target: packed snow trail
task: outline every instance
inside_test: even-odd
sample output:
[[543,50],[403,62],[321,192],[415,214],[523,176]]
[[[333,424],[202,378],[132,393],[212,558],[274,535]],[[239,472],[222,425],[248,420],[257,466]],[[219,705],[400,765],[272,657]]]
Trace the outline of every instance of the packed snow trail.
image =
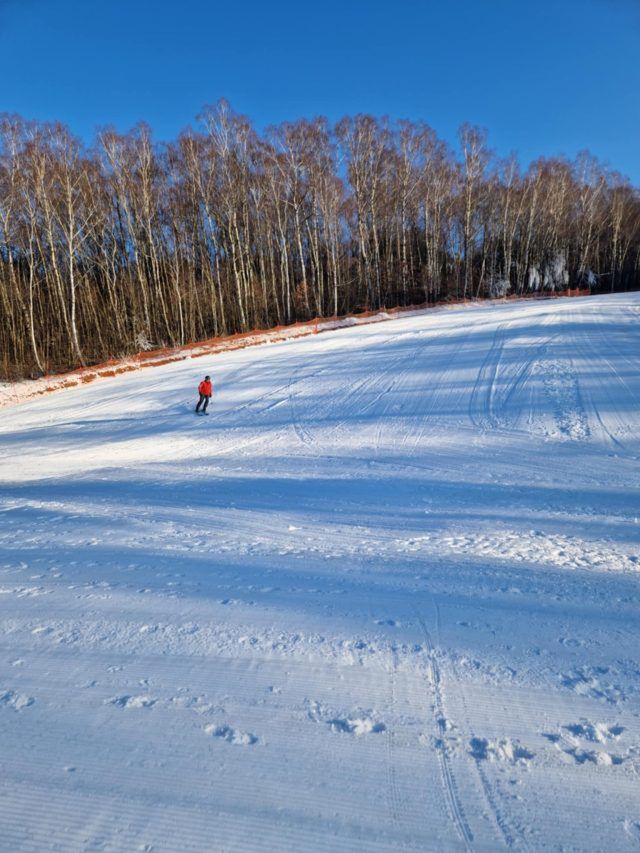
[[[640,521],[640,297],[634,294],[458,308],[160,367],[61,392],[3,410],[0,428],[0,848],[10,850],[275,850],[637,850],[640,845]],[[210,372],[216,388],[207,419],[194,415],[197,383]]]

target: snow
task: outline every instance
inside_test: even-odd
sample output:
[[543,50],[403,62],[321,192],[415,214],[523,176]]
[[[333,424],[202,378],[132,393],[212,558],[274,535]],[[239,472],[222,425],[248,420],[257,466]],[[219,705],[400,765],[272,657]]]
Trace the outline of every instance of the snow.
[[163,366],[170,362],[215,355],[237,349],[285,341],[356,325],[380,323],[399,315],[408,316],[434,311],[446,310],[449,306],[442,304],[424,308],[398,308],[387,311],[372,312],[325,319],[319,319],[263,331],[259,330],[170,349],[153,349],[153,345],[142,335],[137,336],[136,343],[140,351],[137,355],[117,361],[111,361],[96,366],[81,368],[60,374],[45,375],[35,380],[26,380],[10,383],[0,383],[0,408],[12,406],[25,400],[67,388],[79,386],[92,382],[110,379],[117,375],[140,370],[144,368]]
[[[640,297],[627,295],[458,307],[160,366],[72,388],[3,408],[0,429],[0,707],[0,848],[10,850],[486,850],[505,849],[637,850],[640,843],[640,521]],[[208,372],[217,386],[208,418],[194,417],[195,387]]]

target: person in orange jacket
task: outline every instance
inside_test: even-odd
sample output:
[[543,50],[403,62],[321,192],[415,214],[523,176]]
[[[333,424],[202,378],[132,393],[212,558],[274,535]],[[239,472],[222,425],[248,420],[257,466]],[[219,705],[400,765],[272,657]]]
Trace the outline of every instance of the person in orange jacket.
[[208,374],[198,386],[199,400],[195,409],[196,413],[200,413],[200,408],[202,405],[202,414],[207,414],[207,408],[209,400],[213,392],[213,386],[209,375]]

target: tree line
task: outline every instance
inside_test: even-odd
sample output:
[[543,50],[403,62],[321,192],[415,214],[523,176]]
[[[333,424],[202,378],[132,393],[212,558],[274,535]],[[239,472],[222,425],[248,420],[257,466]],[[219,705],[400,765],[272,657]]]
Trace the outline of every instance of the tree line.
[[33,122],[11,115],[0,116],[0,373],[9,380],[117,357],[153,347],[173,346],[226,334],[362,310],[455,299],[494,297],[579,287],[613,291],[640,285],[640,193],[623,176],[603,166],[585,151],[575,159],[538,159],[524,172],[515,157],[503,161],[493,156],[483,130],[465,123],[460,129],[457,153],[425,123],[357,115],[330,125],[324,117],[281,124],[260,132],[222,101],[203,110],[197,129],[186,129],[176,141],[158,146],[144,123],[124,135],[110,128],[100,131],[89,148],[58,123]]

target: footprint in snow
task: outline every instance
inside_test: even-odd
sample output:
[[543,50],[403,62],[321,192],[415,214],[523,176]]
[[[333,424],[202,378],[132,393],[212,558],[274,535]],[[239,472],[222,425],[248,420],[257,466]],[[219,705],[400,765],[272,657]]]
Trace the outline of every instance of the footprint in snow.
[[11,690],[0,690],[0,707],[6,707],[11,708],[16,711],[21,711],[25,708],[32,706],[35,701],[33,698]]
[[[595,723],[583,719],[579,722],[562,726],[559,733],[544,733],[544,737],[551,742],[565,755],[580,765],[593,764],[600,766],[618,766],[628,760],[635,753],[629,750],[623,755],[611,753],[601,747],[613,740],[618,740],[625,730],[622,725],[609,725],[602,723]],[[599,745],[594,748],[588,744]]]
[[624,829],[626,834],[633,840],[640,842],[640,820],[635,820],[625,819],[624,824]]
[[375,722],[369,717],[337,718],[326,721],[332,731],[336,732],[353,734],[359,736],[370,733],[378,733],[386,731],[386,727],[383,723]]
[[356,709],[349,714],[337,714],[316,701],[306,701],[307,715],[312,721],[323,723],[329,727],[332,732],[352,734],[356,736],[360,736],[371,733],[380,733],[386,731],[386,724],[376,720],[373,712]]
[[204,730],[207,734],[225,741],[233,745],[242,746],[247,746],[256,744],[259,740],[254,734],[246,732],[242,732],[227,725],[218,725],[212,724],[206,726]]
[[[596,699],[602,699],[611,704],[616,704],[620,701],[624,701],[626,697],[624,689],[619,685],[611,682],[609,678],[612,674],[608,667],[594,667],[585,666],[574,669],[571,673],[560,676],[561,685],[580,695]],[[602,676],[608,676],[607,681],[603,680]]]
[[151,708],[156,704],[157,700],[149,696],[145,695],[132,696],[128,695],[121,695],[105,700],[105,704],[110,704],[125,709],[130,709]]
[[583,719],[579,722],[561,727],[575,737],[597,743],[605,743],[613,739],[618,739],[625,729],[620,725],[609,726],[603,723],[593,723],[588,720]]
[[470,742],[470,753],[477,760],[487,760],[491,762],[503,761],[515,764],[526,764],[535,757],[534,753],[520,744],[517,740],[513,740],[509,738],[504,738],[493,741],[485,738],[473,737]]
[[578,648],[584,646],[585,644],[584,642],[578,639],[571,637],[560,637],[558,642],[565,646],[569,648]]
[[577,764],[592,763],[599,766],[616,766],[622,764],[627,760],[628,756],[616,755],[604,751],[592,750],[585,750],[578,747],[572,747],[562,750],[565,754],[572,757]]

